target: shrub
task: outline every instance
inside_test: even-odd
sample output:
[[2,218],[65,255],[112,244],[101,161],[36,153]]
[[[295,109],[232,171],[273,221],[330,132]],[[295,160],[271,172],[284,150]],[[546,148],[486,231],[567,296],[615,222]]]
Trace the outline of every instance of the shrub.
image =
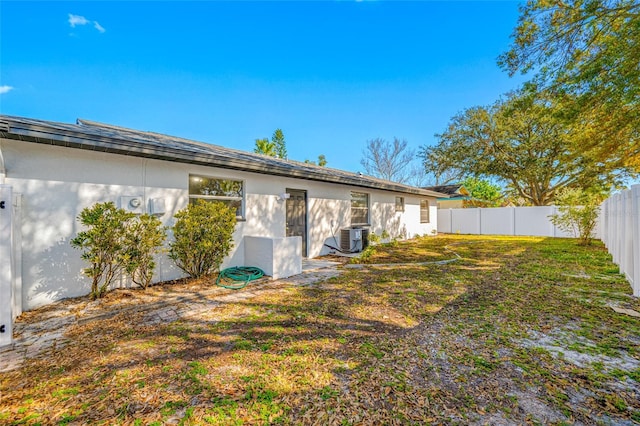
[[556,197],[556,203],[558,206],[558,213],[550,216],[551,222],[562,230],[570,233],[579,238],[581,245],[590,245],[593,237],[593,231],[596,227],[600,209],[600,205],[604,197],[598,193],[594,193],[579,189],[571,188],[573,189],[566,189]]
[[376,251],[376,250],[375,246],[371,245],[369,245],[361,252],[360,256],[351,258],[349,263],[356,264],[365,263],[369,261],[372,256]]
[[190,204],[184,209],[175,214],[177,220],[173,228],[174,241],[170,246],[169,257],[175,261],[176,265],[191,277],[198,277],[218,271],[223,260],[229,253],[232,247],[232,236],[236,222],[236,214],[234,209],[221,202],[209,202],[202,200],[197,200],[195,204]]
[[127,222],[136,215],[117,208],[112,202],[96,203],[93,207],[83,209],[77,219],[88,229],[78,233],[76,237],[71,240],[71,245],[75,248],[83,250],[81,257],[90,263],[90,267],[84,269],[83,273],[92,279],[91,295],[94,299],[104,296],[112,282],[119,276],[124,267],[122,254],[125,246],[125,239],[127,231]]
[[166,237],[166,231],[159,219],[153,216],[145,214],[140,216],[136,219],[129,222],[125,239],[123,252],[125,269],[135,284],[145,289],[151,284],[155,268],[155,263],[154,256],[160,252]]
[[369,244],[374,245],[379,244],[381,241],[381,237],[375,233],[374,234],[373,232],[368,235],[368,240]]

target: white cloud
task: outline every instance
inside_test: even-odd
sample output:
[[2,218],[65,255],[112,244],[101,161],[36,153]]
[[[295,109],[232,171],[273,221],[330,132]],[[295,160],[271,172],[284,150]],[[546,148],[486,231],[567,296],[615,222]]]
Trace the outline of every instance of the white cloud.
[[3,85],[1,86],[0,87],[0,94],[4,94],[9,92],[9,91],[13,90],[13,86]]
[[69,14],[69,19],[68,21],[71,27],[75,27],[77,25],[85,25],[90,22],[83,16]]
[[93,23],[93,26],[98,32],[103,33],[107,30],[103,27],[96,21],[89,21],[86,17],[72,14],[68,14],[69,18],[68,21],[71,27],[74,28],[77,26],[83,26],[88,24]]

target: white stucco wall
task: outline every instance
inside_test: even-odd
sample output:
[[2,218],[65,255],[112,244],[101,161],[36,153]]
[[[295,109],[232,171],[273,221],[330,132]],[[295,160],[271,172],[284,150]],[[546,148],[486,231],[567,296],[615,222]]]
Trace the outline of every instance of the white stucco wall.
[[[159,217],[165,226],[173,226],[173,215],[188,204],[188,175],[193,174],[243,180],[245,184],[245,221],[238,222],[234,236],[234,249],[222,267],[244,265],[244,235],[285,238],[286,203],[277,197],[288,189],[307,190],[308,229],[308,257],[315,257],[330,252],[323,244],[335,245],[333,231],[338,239],[340,229],[350,226],[350,196],[352,190],[370,194],[371,231],[379,234],[385,229],[393,236],[411,237],[430,233],[437,228],[436,198],[430,199],[430,223],[420,224],[420,198],[390,192],[223,169],[118,155],[2,139],[0,143],[6,170],[5,184],[11,185],[14,193],[22,194],[22,269],[23,309],[28,310],[64,298],[88,294],[91,282],[80,272],[86,266],[80,258],[80,253],[68,244],[78,231],[77,215],[85,208],[98,202],[113,201],[117,205],[121,196],[141,196],[146,209],[151,199],[163,199],[167,213]],[[154,282],[179,278],[184,274],[165,256],[160,256]],[[405,212],[395,212],[395,195],[405,196]]]

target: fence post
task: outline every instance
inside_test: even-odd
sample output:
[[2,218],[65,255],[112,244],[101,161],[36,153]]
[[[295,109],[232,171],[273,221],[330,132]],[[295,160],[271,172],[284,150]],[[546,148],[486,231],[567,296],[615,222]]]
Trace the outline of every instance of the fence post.
[[453,209],[451,208],[449,208],[449,233],[452,234],[453,234]]
[[620,205],[621,209],[620,220],[621,232],[618,239],[619,243],[619,247],[618,258],[621,273],[626,276],[625,271],[625,261],[626,235],[628,231],[626,217],[627,213],[626,206],[626,197],[624,192],[620,192]]
[[616,194],[614,194],[610,199],[610,210],[611,230],[610,235],[611,233],[610,245],[609,250],[615,263],[615,254],[617,237],[617,199],[615,198]]
[[[624,195],[623,193],[618,194],[619,212],[619,227],[618,250],[617,255],[618,263],[620,264],[624,263],[624,244],[625,240],[624,236],[628,230],[626,228],[626,213]],[[625,273],[624,271],[621,267],[621,272]]]
[[608,214],[607,207],[607,200],[604,200],[600,206],[599,221],[600,231],[598,237],[604,244],[608,248],[607,241],[608,222],[607,218]]
[[627,278],[631,283],[633,280],[634,267],[633,240],[633,224],[634,220],[633,215],[633,204],[632,191],[628,190],[624,192],[625,214],[625,228],[626,232],[623,236],[624,252],[623,263],[624,261],[624,271]]
[[611,219],[610,221],[610,205],[609,198],[603,202],[602,206],[602,210],[605,216],[604,217],[605,223],[603,228],[605,232],[601,236],[601,238],[608,250],[610,246],[609,244],[610,228]]
[[619,242],[620,240],[619,236],[623,233],[620,224],[620,210],[621,212],[620,199],[619,194],[615,194],[613,197],[614,212],[615,216],[614,221],[614,230],[615,240],[612,245],[612,256],[615,263],[619,265],[619,250],[620,246]]

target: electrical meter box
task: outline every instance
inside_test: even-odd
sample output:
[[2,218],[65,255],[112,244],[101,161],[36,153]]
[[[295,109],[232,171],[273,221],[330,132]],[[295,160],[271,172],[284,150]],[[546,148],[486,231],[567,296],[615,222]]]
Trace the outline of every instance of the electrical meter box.
[[144,214],[143,196],[121,196],[119,200],[119,207],[129,212],[137,214]]

